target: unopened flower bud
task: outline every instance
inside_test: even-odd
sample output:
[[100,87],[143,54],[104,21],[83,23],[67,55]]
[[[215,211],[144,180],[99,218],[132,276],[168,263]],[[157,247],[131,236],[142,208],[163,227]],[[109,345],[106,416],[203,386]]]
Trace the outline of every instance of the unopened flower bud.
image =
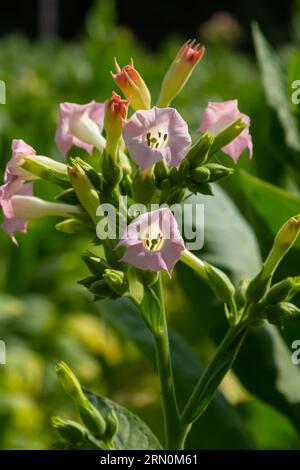
[[106,134],[106,153],[112,157],[116,159],[118,156],[118,151],[122,134],[122,127],[123,119],[126,119],[127,115],[129,101],[121,99],[119,95],[114,92],[113,91],[111,99],[107,101],[106,105],[104,122],[104,126]]
[[118,185],[121,181],[123,176],[123,171],[121,166],[117,160],[113,158],[105,151],[102,157],[102,170],[103,176],[107,184],[114,186]]
[[238,307],[242,307],[245,305],[246,301],[246,293],[249,283],[249,279],[247,278],[243,279],[242,279],[238,286],[236,290],[235,299],[236,303]]
[[133,182],[133,194],[134,198],[137,203],[148,204],[151,200],[156,190],[155,178],[151,167],[147,169],[139,172],[138,171]]
[[273,304],[278,303],[284,301],[288,301],[292,299],[300,290],[300,276],[295,277],[289,277],[285,279],[271,287],[267,294],[266,298],[266,302]]
[[67,165],[64,164],[51,159],[51,158],[44,156],[39,156],[36,155],[32,156],[24,157],[21,161],[20,166],[29,173],[37,177],[42,179],[47,180],[64,188],[69,187],[70,185],[67,172]]
[[167,191],[172,188],[172,184],[169,178],[165,178],[167,179],[164,179],[158,183],[158,185],[159,189],[163,191]]
[[196,183],[192,181],[188,181],[187,188],[192,192],[196,194],[197,193],[213,196],[213,193],[212,189],[209,183]]
[[104,418],[98,410],[86,399],[86,402],[79,405],[78,404],[78,408],[82,421],[89,430],[95,437],[100,439],[104,436],[106,428],[106,424]]
[[232,283],[229,278],[224,272],[217,268],[205,262],[205,270],[207,277],[207,282],[210,287],[217,297],[224,302],[228,302],[234,295],[235,289]]
[[121,296],[125,294],[128,290],[129,285],[128,284],[128,280],[124,272],[113,269],[106,269],[103,275],[103,279],[105,280],[107,284],[117,295]]
[[205,166],[201,166],[197,168],[196,168],[191,171],[191,177],[193,182],[196,183],[203,183],[209,181],[210,177],[210,173],[209,169]]
[[75,375],[67,365],[65,362],[59,362],[56,368],[56,372],[59,379],[64,389],[68,396],[73,399],[76,404],[84,403],[87,400],[82,390],[80,383]]
[[272,248],[267,258],[264,263],[261,271],[250,283],[247,292],[247,299],[252,302],[258,302],[266,293],[270,285],[273,275],[282,259],[292,247],[298,237],[300,230],[300,215],[291,218],[282,226],[275,237]]
[[295,317],[300,314],[300,309],[293,304],[288,302],[281,302],[275,305],[268,305],[265,309],[265,314],[269,322],[278,326],[282,328],[284,321]]
[[131,59],[129,65],[125,66],[121,69],[115,58],[115,67],[116,73],[111,73],[112,76],[116,83],[130,102],[130,106],[135,110],[146,109],[150,109],[151,103],[151,98],[149,90],[147,86],[142,78],[138,72],[134,67],[133,59]]
[[100,188],[102,183],[101,179],[101,175],[87,162],[79,157],[76,157],[76,161],[81,167],[85,172],[91,182],[96,189]]
[[87,430],[81,425],[74,421],[70,420],[63,419],[59,417],[52,417],[52,425],[65,440],[74,444],[81,442],[85,440],[87,434]]
[[186,84],[194,69],[203,56],[204,54],[204,47],[199,44],[195,44],[195,40],[191,41],[187,41],[180,49],[165,76],[162,85],[158,102],[158,106],[163,107],[167,107],[175,97],[176,97]]
[[79,163],[74,159],[71,164],[68,168],[68,172],[70,180],[78,198],[80,202],[84,208],[90,216],[94,223],[97,223],[98,221],[96,214],[98,206],[100,205],[100,200],[97,192],[86,173]]
[[207,161],[209,153],[210,150],[214,141],[214,137],[211,136],[207,134],[205,134],[201,136],[201,137],[191,148],[187,154],[186,158],[189,160],[191,168],[195,168],[203,164]]
[[61,222],[57,223],[55,226],[56,230],[57,230],[64,233],[70,234],[87,235],[91,235],[95,234],[95,227],[93,226],[91,221],[86,221],[79,218],[70,218],[66,219]]
[[163,160],[161,160],[155,165],[154,172],[155,176],[157,181],[160,182],[165,179],[168,178],[170,172],[170,168],[167,165]]
[[210,172],[210,176],[209,181],[212,182],[216,182],[229,176],[233,174],[234,173],[234,169],[233,168],[229,168],[219,164],[215,163],[209,163],[204,166],[203,168],[207,168]]
[[[242,118],[238,118],[230,124],[223,128],[221,126],[218,122],[218,126],[214,130],[213,128],[207,131],[211,135],[215,138],[209,154],[212,154],[227,146],[231,142],[235,139],[247,128],[247,124]],[[221,130],[218,129],[221,128]]]
[[157,281],[158,277],[158,272],[156,272],[148,270],[139,270],[137,269],[136,271],[138,280],[142,285],[146,287],[150,287]]
[[99,278],[101,278],[103,275],[106,269],[110,268],[109,267],[108,263],[103,259],[93,254],[93,253],[88,252],[81,257],[89,269],[91,273]]

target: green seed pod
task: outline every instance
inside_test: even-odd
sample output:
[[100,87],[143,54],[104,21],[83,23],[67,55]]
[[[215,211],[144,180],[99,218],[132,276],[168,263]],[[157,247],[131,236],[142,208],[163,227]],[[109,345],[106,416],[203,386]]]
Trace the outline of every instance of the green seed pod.
[[170,179],[165,178],[167,179],[163,179],[161,182],[160,181],[158,186],[159,188],[160,189],[164,191],[168,190],[172,188],[172,184],[170,180]]
[[205,166],[201,166],[197,168],[196,168],[191,171],[191,178],[193,182],[198,183],[204,183],[210,180],[210,173],[209,169]]
[[267,294],[266,299],[267,303],[275,304],[284,301],[288,301],[292,299],[300,290],[300,276],[296,277],[289,277],[271,287]]
[[160,182],[165,179],[168,178],[170,172],[170,168],[168,167],[164,161],[158,161],[160,162],[156,163],[154,170],[154,174],[157,181],[158,182]]
[[288,302],[281,302],[275,305],[268,305],[265,310],[265,315],[269,322],[283,328],[284,321],[295,317],[300,314],[300,309],[293,304]]
[[102,299],[111,297],[113,292],[104,279],[100,279],[102,280],[98,280],[92,284],[89,288],[92,293],[93,294],[94,294],[97,299]]

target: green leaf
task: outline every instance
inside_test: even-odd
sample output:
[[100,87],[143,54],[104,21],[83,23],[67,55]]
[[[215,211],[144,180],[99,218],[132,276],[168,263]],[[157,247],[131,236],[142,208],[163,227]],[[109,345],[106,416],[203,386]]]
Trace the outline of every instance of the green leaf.
[[[210,405],[201,419],[195,422],[188,438],[187,449],[249,449],[253,444],[245,432],[237,413],[220,392],[217,392]],[[112,302],[108,300],[102,301],[99,305],[102,315],[125,337],[130,339],[148,360],[151,366],[156,369],[155,353],[153,339],[136,308],[125,298]],[[190,395],[203,370],[202,365],[183,340],[174,333],[170,331],[170,342],[176,389],[177,396],[180,408],[182,409]]]
[[113,439],[116,446],[117,450],[156,450],[161,449],[161,446],[157,439],[145,423],[137,416],[125,408],[108,399],[87,391],[84,392],[90,401],[101,413],[105,417],[111,407],[115,412],[119,421],[119,425],[118,430]]
[[288,68],[288,88],[289,90],[290,100],[293,111],[299,115],[299,105],[295,103],[292,102],[292,96],[295,91],[297,91],[297,97],[299,100],[299,92],[296,90],[300,90],[298,85],[296,89],[293,85],[294,82],[300,80],[300,56],[299,52],[294,51],[291,55]]
[[[245,172],[240,172],[239,175],[241,186],[248,199],[252,204],[257,212],[268,226],[274,236],[276,234],[283,223],[293,216],[300,214],[300,198],[281,189],[271,184],[250,175]],[[300,239],[298,239],[294,246],[295,248],[300,249]]]
[[286,144],[295,151],[300,151],[300,137],[297,125],[297,121],[290,108],[286,85],[284,81],[283,76],[277,57],[269,44],[262,34],[257,24],[254,24],[252,28],[255,48],[261,71],[264,89],[268,104],[276,113],[283,129],[284,129]]
[[[209,198],[198,195],[190,197],[187,202],[196,206],[196,204],[204,204],[205,234],[205,249],[208,253],[205,257],[206,260],[222,268],[229,270],[232,274],[236,281],[245,276],[251,276],[257,273],[260,268],[260,259],[259,248],[253,231],[249,224],[236,207],[231,199],[220,186],[214,185],[214,198]],[[195,220],[185,217],[185,223],[187,228],[195,230]]]
[[292,350],[288,349],[282,337],[276,328],[267,324],[264,328],[259,328],[251,329],[237,359],[234,369],[245,387],[252,393],[277,409],[289,418],[299,432],[300,428],[300,373],[299,368],[292,364],[291,359]]

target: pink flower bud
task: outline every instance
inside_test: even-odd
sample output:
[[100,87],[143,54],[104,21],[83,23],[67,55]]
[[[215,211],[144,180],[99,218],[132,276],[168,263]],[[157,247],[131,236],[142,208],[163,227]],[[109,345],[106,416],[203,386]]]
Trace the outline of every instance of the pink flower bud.
[[188,40],[181,48],[178,52],[174,60],[166,74],[163,81],[160,94],[158,101],[158,106],[164,107],[169,105],[171,102],[183,88],[188,80],[194,69],[203,56],[205,51],[204,47],[199,44],[196,44],[196,40]]
[[106,135],[107,140],[106,145],[106,152],[110,155],[114,157],[120,141],[122,135],[122,131],[123,119],[126,119],[127,115],[129,101],[123,99],[117,94],[113,91],[111,99],[107,101],[105,113],[104,124]]
[[150,93],[147,86],[142,78],[138,72],[134,67],[133,59],[130,60],[130,64],[125,66],[121,69],[115,58],[115,67],[116,73],[111,72],[111,74],[116,83],[122,91],[127,99],[130,100],[130,104],[134,110],[145,109],[149,109],[151,104],[151,98]]

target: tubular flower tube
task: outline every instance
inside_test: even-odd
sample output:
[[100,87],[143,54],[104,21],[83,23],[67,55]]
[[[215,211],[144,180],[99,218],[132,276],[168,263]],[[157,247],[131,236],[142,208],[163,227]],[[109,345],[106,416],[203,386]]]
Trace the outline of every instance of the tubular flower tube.
[[140,269],[155,271],[166,270],[171,277],[174,266],[180,258],[181,254],[185,248],[184,242],[181,236],[176,220],[169,208],[163,208],[155,211],[145,213],[141,215],[131,223],[126,228],[117,246],[122,246],[126,247],[126,251],[121,260],[126,262]]
[[2,229],[9,234],[13,242],[17,244],[14,234],[17,230],[22,233],[26,233],[27,229],[27,220],[50,215],[66,217],[72,214],[79,214],[80,212],[79,207],[70,205],[48,202],[36,197],[32,196],[32,184],[22,184],[19,179],[16,178],[10,181],[9,185],[3,185],[0,189],[0,204],[2,208],[4,216],[4,221],[2,225]]
[[153,107],[152,109],[144,111],[137,111],[123,126],[123,136],[128,149],[132,157],[140,167],[143,170],[162,160],[169,165],[177,168],[186,154],[191,144],[191,139],[186,122],[174,108],[163,108]]
[[117,93],[113,92],[111,99],[107,102],[105,111],[104,126],[106,134],[106,152],[110,155],[114,157],[115,156],[120,143],[120,140],[122,136],[122,131],[123,119],[126,119],[127,115],[129,101],[122,99]]
[[178,52],[174,60],[166,74],[163,81],[158,102],[158,106],[164,107],[169,105],[173,99],[177,96],[184,87],[196,66],[202,58],[205,51],[204,47],[199,44],[196,44],[196,40],[190,40],[184,43],[184,44]]
[[149,90],[146,84],[138,72],[134,67],[133,59],[130,60],[130,64],[125,66],[121,69],[115,58],[115,69],[116,73],[110,72],[115,82],[119,87],[126,97],[130,102],[131,107],[135,110],[144,109],[149,109],[151,105],[151,98]]
[[101,151],[102,151],[105,145],[105,140],[101,134],[103,128],[104,120],[105,103],[96,103],[94,100],[86,104],[78,104],[66,102],[61,104],[59,113],[60,117],[59,125],[56,131],[55,141],[60,152],[65,156],[72,146],[73,145],[82,148],[90,154],[92,153],[94,147]]
[[249,131],[250,119],[246,114],[241,113],[238,109],[238,100],[232,100],[221,102],[209,102],[205,110],[203,119],[198,130],[202,132],[206,132],[214,137],[218,135],[222,130],[241,117],[247,126],[243,131],[228,144],[222,147],[223,152],[231,156],[234,161],[237,161],[244,150],[248,149],[250,158],[252,158],[253,150],[253,145],[251,136]]

